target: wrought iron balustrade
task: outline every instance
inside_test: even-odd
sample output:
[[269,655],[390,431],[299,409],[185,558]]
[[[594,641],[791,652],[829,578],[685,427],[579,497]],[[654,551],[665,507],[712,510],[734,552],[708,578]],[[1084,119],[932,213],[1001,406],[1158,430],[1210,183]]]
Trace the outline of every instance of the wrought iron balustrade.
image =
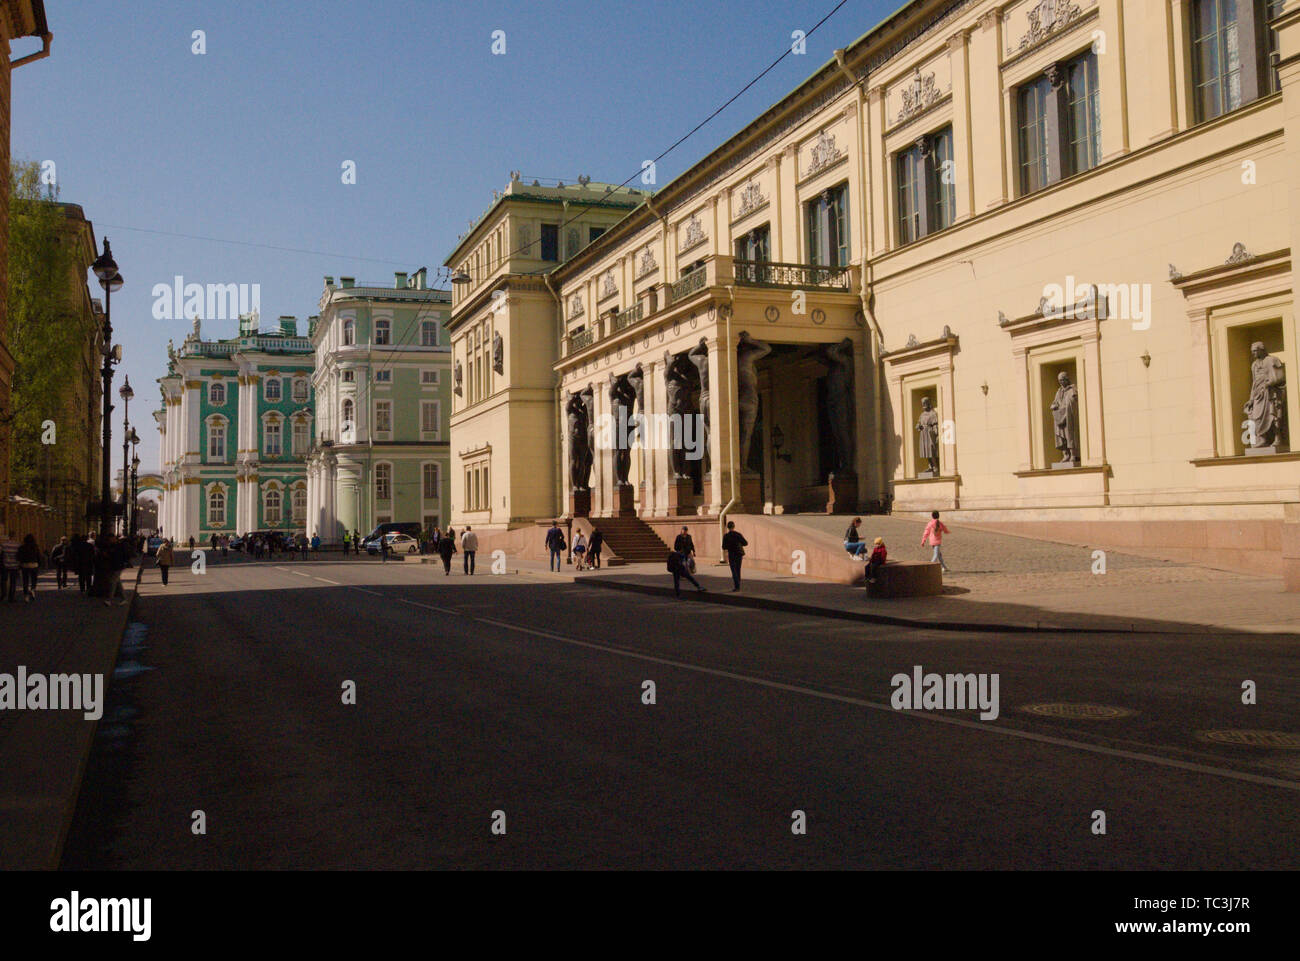
[[644,303],[640,302],[633,306],[614,315],[612,327],[612,331],[619,331],[635,324],[642,320],[644,315]]
[[805,264],[741,260],[733,261],[737,284],[746,286],[837,289],[846,291],[850,289],[850,274],[848,268]]
[[703,267],[693,270],[671,286],[671,296],[674,303],[679,301],[704,288],[706,281],[706,271]]

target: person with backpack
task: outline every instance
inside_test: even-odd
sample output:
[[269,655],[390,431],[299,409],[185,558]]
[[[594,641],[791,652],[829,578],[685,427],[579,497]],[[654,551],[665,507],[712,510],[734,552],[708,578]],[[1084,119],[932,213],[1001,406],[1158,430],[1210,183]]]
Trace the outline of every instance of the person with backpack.
[[846,531],[844,537],[844,546],[846,550],[854,560],[862,559],[866,552],[866,543],[861,538],[858,529],[862,522],[860,517],[855,517]]
[[587,560],[591,569],[595,570],[599,570],[601,565],[601,552],[603,545],[603,534],[599,529],[593,526],[592,533],[589,542],[587,552]]
[[676,538],[674,544],[674,550],[682,554],[685,568],[689,573],[693,574],[696,568],[695,557],[695,546],[688,527],[683,526],[680,533]]
[[882,538],[877,537],[874,542],[873,549],[867,563],[867,583],[876,583],[879,569],[884,566],[887,560],[887,548]]
[[170,568],[174,562],[174,552],[170,541],[166,540],[158,549],[155,560],[161,576],[161,581],[164,586],[168,585],[169,572]]
[[674,590],[675,596],[680,597],[680,582],[683,577],[696,586],[697,592],[705,592],[704,588],[696,581],[687,565],[687,557],[679,550],[674,550],[669,553],[667,560],[667,571],[673,575]]
[[949,573],[949,569],[947,568],[941,550],[942,536],[950,532],[940,520],[940,515],[938,511],[932,511],[931,520],[926,527],[921,540],[921,547],[926,546],[927,542],[934,547],[931,563],[939,563],[943,573]]
[[36,588],[42,553],[33,534],[29,533],[25,537],[17,552],[17,559],[21,576],[24,601],[29,602],[35,599]]
[[67,536],[62,536],[50,552],[50,563],[55,568],[56,576],[56,589],[61,590],[67,586],[68,574],[70,545]]
[[450,527],[443,535],[438,544],[438,554],[442,561],[444,566],[444,573],[449,576],[452,558],[456,550],[455,543],[451,535]]
[[562,571],[561,556],[566,547],[566,543],[563,532],[558,525],[558,521],[553,520],[551,528],[547,532],[544,545],[549,552],[550,558],[550,571],[557,572]]
[[736,530],[734,521],[727,521],[727,533],[723,536],[721,545],[723,551],[726,555],[733,579],[733,592],[739,592],[741,584],[741,568],[744,555],[744,547],[748,545],[747,540]]

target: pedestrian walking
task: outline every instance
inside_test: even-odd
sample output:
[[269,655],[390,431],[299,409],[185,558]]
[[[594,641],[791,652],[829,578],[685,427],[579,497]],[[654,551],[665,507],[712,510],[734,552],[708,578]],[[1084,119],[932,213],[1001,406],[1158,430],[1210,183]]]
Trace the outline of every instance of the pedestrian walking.
[[156,564],[160,572],[162,585],[166,586],[168,582],[170,568],[174,562],[174,552],[170,541],[165,541],[158,549],[156,556]]
[[941,521],[939,511],[932,511],[931,520],[926,527],[921,540],[921,547],[926,546],[927,542],[933,546],[933,551],[931,563],[940,563],[943,574],[949,572],[943,557],[941,548],[943,535],[950,532]]
[[694,574],[696,570],[695,547],[688,527],[683,526],[680,533],[676,538],[674,544],[674,550],[682,554],[685,568],[690,574]]
[[461,536],[461,548],[463,555],[464,574],[472,576],[475,572],[475,559],[478,548],[478,540],[477,535],[468,524]]
[[456,547],[450,529],[444,533],[438,545],[438,553],[444,565],[444,573],[449,576],[452,557],[456,551]]
[[69,564],[70,560],[69,554],[70,548],[69,539],[65,536],[61,536],[58,542],[50,551],[50,562],[56,573],[56,589],[61,590],[67,586]]
[[379,550],[381,555],[381,562],[387,563],[390,546],[389,543],[389,535],[386,533],[380,536]]
[[228,534],[226,535],[222,535],[220,539],[220,549],[221,557],[223,561],[227,560],[230,538]]
[[196,544],[195,538],[193,536],[189,536],[188,543],[189,549],[191,553],[194,551]]
[[588,565],[594,570],[599,570],[601,565],[601,553],[603,546],[603,533],[597,528],[593,526],[592,533],[588,544],[587,555]]
[[121,582],[123,571],[131,565],[127,546],[121,538],[111,535],[106,546],[107,563],[106,567],[107,575],[106,592],[104,602],[105,606],[111,606],[113,600],[117,599],[119,606],[126,604],[124,589]]
[[313,553],[319,553],[321,548],[321,539],[318,532],[315,532],[312,537],[310,544],[310,548]]
[[873,549],[867,563],[867,583],[875,583],[878,579],[878,571],[886,564],[888,551],[883,538],[878,537],[874,539]]
[[734,521],[727,521],[727,532],[722,539],[722,549],[726,555],[733,579],[733,592],[739,592],[741,584],[741,567],[745,552],[744,547],[748,546],[747,540],[736,530]]
[[675,596],[680,597],[680,582],[683,577],[691,582],[696,588],[698,593],[706,591],[695,579],[686,564],[686,558],[680,551],[674,550],[669,553],[667,560],[667,569],[672,575]]
[[88,595],[91,591],[94,568],[94,559],[95,551],[93,534],[75,537],[69,550],[71,568],[77,573],[79,592],[83,595]]
[[567,548],[563,532],[559,527],[557,521],[553,520],[552,525],[546,535],[544,545],[549,553],[549,570],[556,572],[561,571],[561,554]]
[[33,534],[28,533],[25,537],[17,552],[17,558],[22,580],[22,590],[24,601],[28,603],[35,599],[36,587],[42,553]]
[[859,528],[862,522],[861,517],[855,517],[846,531],[844,537],[844,547],[854,560],[861,559],[866,553],[866,543],[862,539],[859,532]]
[[352,533],[352,539],[354,554],[359,556],[360,548],[360,532],[354,529]]
[[9,531],[0,547],[0,553],[3,563],[0,580],[0,595],[5,596],[10,603],[15,603],[20,568],[18,558],[18,553],[21,545],[13,531]]
[[587,543],[584,534],[579,530],[574,539],[573,548],[573,554],[575,558],[575,570],[580,571],[584,570],[587,547]]

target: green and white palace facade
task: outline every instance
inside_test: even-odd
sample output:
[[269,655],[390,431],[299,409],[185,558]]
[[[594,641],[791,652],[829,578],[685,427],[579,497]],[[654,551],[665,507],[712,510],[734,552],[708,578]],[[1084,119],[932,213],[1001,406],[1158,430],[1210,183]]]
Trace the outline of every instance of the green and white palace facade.
[[237,338],[205,341],[198,320],[178,350],[169,343],[168,375],[159,379],[164,407],[154,414],[161,436],[163,493],[159,525],[163,535],[183,542],[191,536],[203,542],[215,534],[240,534],[259,530],[304,531],[308,516],[306,463],[313,436],[313,352],[311,338],[298,336],[296,319],[282,316],[275,332],[260,332],[256,312],[240,318]]
[[427,271],[423,268],[412,274],[396,273],[392,286],[356,282],[352,277],[326,277],[318,317],[310,332],[316,359],[312,385],[317,402],[315,443],[306,463],[308,526],[327,544],[339,543],[345,530],[365,534],[385,522],[419,522],[425,529],[449,521],[447,417],[450,409],[451,351],[444,325],[450,317],[451,293],[427,287]]

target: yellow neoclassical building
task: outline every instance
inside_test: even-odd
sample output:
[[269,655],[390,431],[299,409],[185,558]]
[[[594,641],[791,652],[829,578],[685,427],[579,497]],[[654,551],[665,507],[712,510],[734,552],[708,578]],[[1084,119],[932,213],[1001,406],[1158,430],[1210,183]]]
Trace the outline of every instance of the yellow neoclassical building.
[[452,452],[481,466],[477,487],[452,490],[458,522],[487,517],[470,509],[515,504],[490,520],[504,527],[554,513],[654,517],[819,510],[957,511],[963,519],[1011,530],[1181,552],[1213,551],[1223,562],[1277,571],[1286,505],[1300,502],[1300,461],[1287,428],[1300,414],[1293,296],[1300,231],[1300,0],[916,0],[844,48],[794,91],[676,179],[622,211],[577,197],[553,221],[558,234],[599,214],[602,231],[545,269],[535,263],[517,302],[513,235],[479,267],[485,234],[511,222],[511,207],[499,203],[447,262],[477,278],[452,309],[454,362],[481,375],[492,356],[481,319],[491,303],[533,305],[505,354],[534,416],[517,415],[490,375],[452,416]]

